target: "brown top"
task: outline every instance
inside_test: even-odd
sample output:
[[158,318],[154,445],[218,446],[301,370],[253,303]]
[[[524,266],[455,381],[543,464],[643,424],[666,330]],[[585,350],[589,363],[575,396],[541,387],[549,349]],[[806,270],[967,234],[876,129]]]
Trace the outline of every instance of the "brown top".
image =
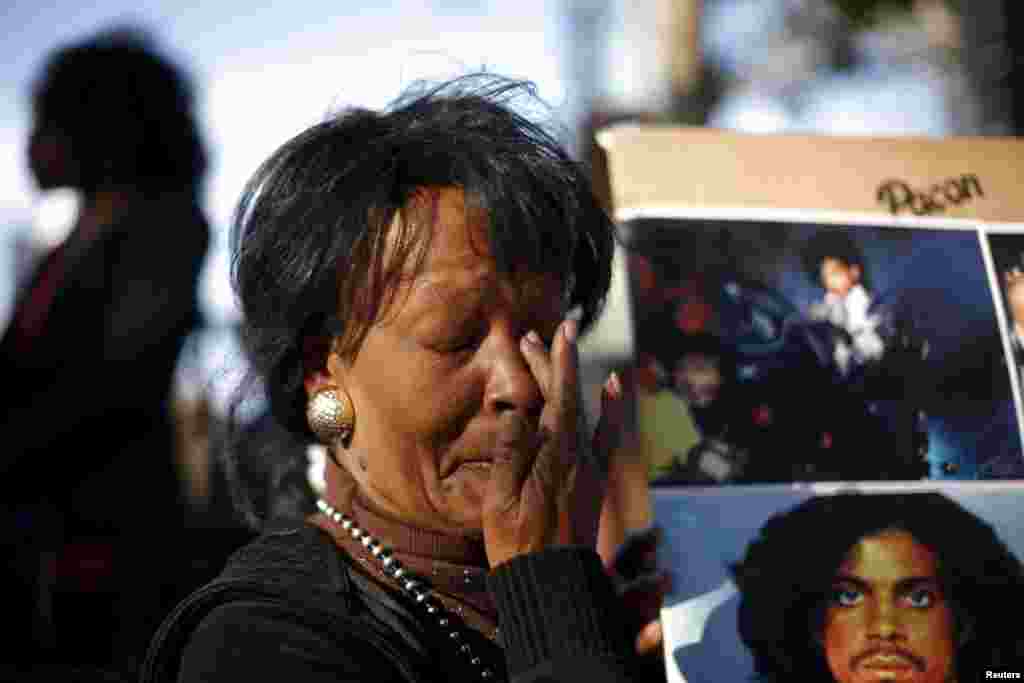
[[[416,528],[383,516],[376,512],[358,495],[353,496],[347,509],[328,499],[328,503],[352,517],[358,526],[392,550],[393,554],[415,578],[431,588],[445,607],[462,618],[467,625],[494,641],[497,634],[497,610],[485,583],[489,568],[482,539],[470,536],[450,535]],[[396,582],[384,574],[381,564],[360,542],[355,540],[336,523],[323,514],[317,514],[310,521],[329,533],[338,545],[357,561],[375,581],[392,590],[396,588]]]

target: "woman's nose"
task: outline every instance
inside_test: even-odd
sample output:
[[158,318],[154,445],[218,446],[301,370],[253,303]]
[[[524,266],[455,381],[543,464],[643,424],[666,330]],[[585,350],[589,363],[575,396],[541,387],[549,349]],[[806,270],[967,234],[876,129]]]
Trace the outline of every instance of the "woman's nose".
[[505,334],[493,340],[492,347],[493,357],[486,397],[486,403],[489,410],[496,414],[512,411],[518,412],[525,417],[537,417],[543,405],[543,398],[539,385],[522,353],[519,339],[509,334]]

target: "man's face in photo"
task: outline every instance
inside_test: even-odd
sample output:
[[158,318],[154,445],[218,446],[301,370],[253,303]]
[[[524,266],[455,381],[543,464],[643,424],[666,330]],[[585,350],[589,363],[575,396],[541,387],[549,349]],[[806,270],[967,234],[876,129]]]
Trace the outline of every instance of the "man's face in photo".
[[840,683],[876,683],[882,681],[914,683],[949,683],[953,681],[955,643],[953,615],[937,576],[937,560],[933,552],[904,531],[891,530],[861,539],[851,550],[834,577],[826,610],[821,640],[832,676]]
[[823,288],[828,292],[839,297],[845,297],[854,286],[859,283],[861,274],[859,266],[848,264],[839,259],[827,256],[822,262],[820,268],[820,277]]

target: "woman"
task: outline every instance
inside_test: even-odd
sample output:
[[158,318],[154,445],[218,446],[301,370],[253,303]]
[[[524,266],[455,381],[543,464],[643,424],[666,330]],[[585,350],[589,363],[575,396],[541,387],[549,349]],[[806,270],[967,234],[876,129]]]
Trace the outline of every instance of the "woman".
[[[293,681],[634,680],[633,639],[612,584],[594,550],[563,544],[595,535],[569,525],[575,472],[591,473],[579,456],[588,450],[578,434],[577,336],[594,320],[609,284],[614,232],[580,170],[543,130],[511,109],[522,85],[470,78],[402,99],[387,112],[351,111],[303,132],[276,152],[249,183],[238,212],[234,280],[245,315],[247,346],[277,419],[294,432],[318,439],[330,448],[326,493],[305,525],[274,528],[233,558],[219,581],[199,592],[166,623],[151,650],[142,680],[223,681],[284,676]],[[621,389],[610,379],[605,394],[606,411],[617,415]],[[597,441],[604,452],[614,446],[614,425],[606,423]]]

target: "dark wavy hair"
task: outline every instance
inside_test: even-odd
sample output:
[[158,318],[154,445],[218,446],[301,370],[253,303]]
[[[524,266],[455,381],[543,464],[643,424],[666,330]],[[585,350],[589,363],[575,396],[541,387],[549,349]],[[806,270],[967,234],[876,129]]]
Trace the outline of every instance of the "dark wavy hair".
[[522,109],[540,103],[531,84],[487,74],[472,74],[438,85],[416,84],[385,110],[348,109],[304,131],[280,147],[257,171],[244,190],[232,228],[233,283],[243,311],[243,344],[275,419],[290,432],[304,439],[314,438],[305,421],[304,350],[313,339],[327,335],[338,339],[337,350],[354,359],[368,330],[387,305],[398,278],[421,264],[435,225],[428,190],[447,186],[462,188],[468,210],[485,217],[490,249],[501,272],[555,273],[562,279],[569,308],[578,310],[582,332],[597,318],[609,287],[615,236],[613,225],[596,198],[584,168],[569,157],[551,132]]
[[135,27],[117,27],[55,50],[46,61],[31,91],[37,128],[53,127],[67,140],[78,170],[77,184],[87,192],[106,185],[129,184],[144,191],[187,190],[197,192],[207,166],[207,158],[194,114],[193,86],[184,72],[157,51],[151,38],[144,30]]
[[739,634],[753,656],[757,679],[768,682],[833,680],[819,642],[826,605],[835,574],[852,547],[861,539],[886,530],[904,530],[937,555],[939,579],[953,611],[958,649],[955,658],[959,681],[970,680],[978,671],[1012,668],[1024,660],[1024,634],[1003,620],[1008,605],[1024,604],[1024,567],[988,524],[939,492],[892,494],[844,493],[815,497],[769,519],[749,545],[744,558],[731,569],[742,596],[739,606]]
[[806,274],[815,286],[821,286],[820,268],[825,258],[834,258],[849,267],[855,266],[860,269],[860,279],[865,287],[869,287],[869,279],[864,257],[862,251],[856,242],[843,228],[823,228],[807,241],[801,249],[801,258],[803,267]]

